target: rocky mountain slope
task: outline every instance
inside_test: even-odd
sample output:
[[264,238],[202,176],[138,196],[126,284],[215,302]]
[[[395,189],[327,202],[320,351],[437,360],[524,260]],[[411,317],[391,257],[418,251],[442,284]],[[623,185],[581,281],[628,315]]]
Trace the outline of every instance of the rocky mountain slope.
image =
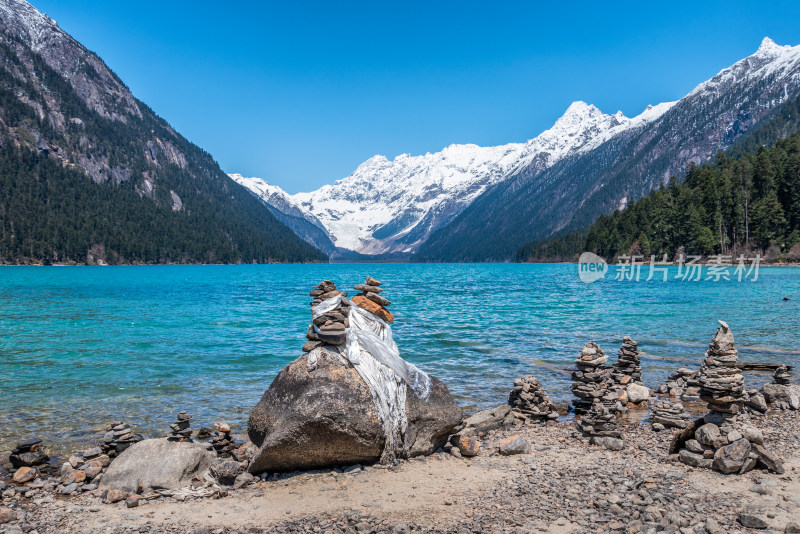
[[779,46],[766,37],[755,54],[738,62],[697,87],[655,120],[637,129],[628,129],[587,151],[568,157],[546,170],[529,165],[487,191],[445,227],[436,232],[421,248],[417,256],[420,261],[501,261],[512,259],[521,243],[544,238],[560,230],[585,227],[602,214],[608,214],[647,193],[687,167],[690,162],[703,163],[718,151],[734,144],[746,132],[769,118],[780,106],[800,93],[800,46]]
[[[258,178],[245,179],[231,174],[234,180],[250,189],[276,212],[302,219],[303,230],[295,228],[299,235],[309,238],[308,224],[324,228],[335,246],[364,254],[415,253],[432,233],[448,223],[488,188],[525,169],[544,170],[567,156],[592,150],[604,141],[631,129],[638,129],[656,119],[671,107],[672,103],[650,106],[638,117],[628,118],[620,112],[609,116],[585,102],[574,102],[551,128],[530,141],[491,147],[481,147],[474,145],[452,145],[439,152],[416,156],[403,154],[391,161],[383,156],[375,156],[359,166],[353,174],[313,192],[290,195]],[[319,246],[320,241],[309,240]]]
[[242,187],[231,182],[209,155],[185,139],[135,97],[102,60],[60,29],[56,23],[23,0],[3,0],[0,6],[0,182],[0,263],[59,262],[230,262],[321,261],[325,256],[295,236]]

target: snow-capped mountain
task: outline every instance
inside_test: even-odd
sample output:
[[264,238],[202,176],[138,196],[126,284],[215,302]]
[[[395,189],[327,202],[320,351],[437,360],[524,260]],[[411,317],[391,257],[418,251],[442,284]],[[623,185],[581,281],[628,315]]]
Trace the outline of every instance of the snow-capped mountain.
[[649,107],[641,114],[633,118],[626,117],[620,112],[613,115],[604,114],[594,106],[579,101],[572,104],[553,127],[527,142],[490,147],[471,145],[452,145],[439,152],[416,156],[403,154],[390,161],[384,156],[375,156],[360,165],[353,174],[310,193],[289,194],[259,178],[244,178],[239,175],[230,175],[233,179],[250,190],[275,210],[325,228],[335,246],[365,254],[380,254],[396,252],[415,252],[431,233],[449,222],[489,187],[499,182],[523,168],[532,166],[544,170],[566,156],[589,150],[621,132],[648,124],[669,109],[672,102]]
[[596,220],[598,216],[612,213],[683,172],[691,162],[702,165],[719,151],[727,149],[781,111],[781,107],[800,99],[800,46],[779,46],[766,37],[755,53],[737,62],[701,84],[644,127],[619,132],[589,150],[564,158],[546,170],[528,166],[477,199],[449,224],[432,235],[414,256],[418,261],[502,261],[511,259],[523,243],[545,239],[557,231],[582,229]]

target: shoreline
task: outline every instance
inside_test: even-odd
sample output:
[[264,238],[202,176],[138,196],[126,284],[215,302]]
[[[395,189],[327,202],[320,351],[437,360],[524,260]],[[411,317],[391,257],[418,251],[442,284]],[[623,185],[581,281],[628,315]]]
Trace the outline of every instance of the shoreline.
[[[7,528],[32,527],[38,532],[176,532],[300,532],[321,530],[333,532],[546,532],[550,533],[607,532],[748,532],[736,520],[743,512],[763,519],[772,531],[782,532],[788,523],[800,522],[800,419],[794,410],[750,418],[787,462],[784,476],[757,470],[738,477],[672,462],[667,453],[675,429],[655,433],[649,425],[633,420],[623,424],[628,446],[616,453],[590,445],[570,420],[506,427],[483,434],[481,452],[473,458],[456,458],[447,447],[431,456],[402,461],[393,467],[358,466],[274,475],[230,492],[220,498],[164,497],[141,501],[137,508],[127,508],[124,503],[106,504],[93,491],[74,498],[38,494],[14,499],[14,511],[24,511],[25,521],[0,526]],[[497,452],[497,443],[510,435],[521,435],[531,443],[530,453],[504,457]],[[0,507],[8,506],[10,499],[6,497]]]

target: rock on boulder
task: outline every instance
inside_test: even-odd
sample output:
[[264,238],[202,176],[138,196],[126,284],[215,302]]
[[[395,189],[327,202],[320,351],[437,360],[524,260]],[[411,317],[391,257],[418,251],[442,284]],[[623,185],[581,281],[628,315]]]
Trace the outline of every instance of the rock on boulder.
[[145,491],[152,489],[176,489],[189,486],[194,475],[203,475],[215,461],[215,456],[201,443],[169,441],[165,438],[145,440],[135,443],[119,455],[111,464],[102,478],[102,487],[130,492],[135,492],[140,480]]
[[[249,467],[251,473],[286,471],[379,461],[383,451],[385,436],[369,389],[354,367],[336,353],[321,346],[298,358],[281,371],[250,415],[248,429],[249,438],[258,448]],[[408,457],[431,453],[446,442],[448,436],[461,422],[461,411],[445,386],[432,376],[431,393],[427,402],[420,399],[407,387],[406,413],[409,424],[404,438]],[[309,370],[309,358],[315,363]]]

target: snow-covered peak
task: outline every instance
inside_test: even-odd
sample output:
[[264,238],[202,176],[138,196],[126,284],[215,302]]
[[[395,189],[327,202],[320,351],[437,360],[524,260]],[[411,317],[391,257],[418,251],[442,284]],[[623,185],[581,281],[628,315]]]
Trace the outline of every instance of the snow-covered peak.
[[368,254],[391,252],[413,252],[438,228],[447,223],[489,187],[524,168],[531,168],[538,172],[554,164],[562,158],[585,151],[622,132],[646,124],[670,108],[671,103],[648,108],[643,114],[630,120],[620,112],[608,116],[593,105],[579,101],[572,103],[552,127],[526,142],[487,147],[470,144],[452,144],[438,152],[419,155],[402,154],[391,160],[377,154],[360,165],[353,174],[312,192],[293,195],[292,199],[302,210],[315,216],[332,235],[337,246]]
[[779,54],[792,48],[790,45],[784,45],[782,46],[775,43],[772,39],[765,36],[755,54],[763,55],[768,54]]
[[29,44],[32,49],[36,50],[48,39],[56,35],[60,37],[67,35],[59,30],[56,22],[24,0],[1,0],[0,5],[0,20],[5,22],[14,30],[18,37]]
[[755,53],[722,70],[712,78],[698,85],[687,97],[691,97],[702,94],[707,95],[721,94],[734,84],[745,85],[754,80],[769,80],[774,84],[786,75],[797,76],[792,74],[800,63],[800,46],[779,45],[766,36]]

